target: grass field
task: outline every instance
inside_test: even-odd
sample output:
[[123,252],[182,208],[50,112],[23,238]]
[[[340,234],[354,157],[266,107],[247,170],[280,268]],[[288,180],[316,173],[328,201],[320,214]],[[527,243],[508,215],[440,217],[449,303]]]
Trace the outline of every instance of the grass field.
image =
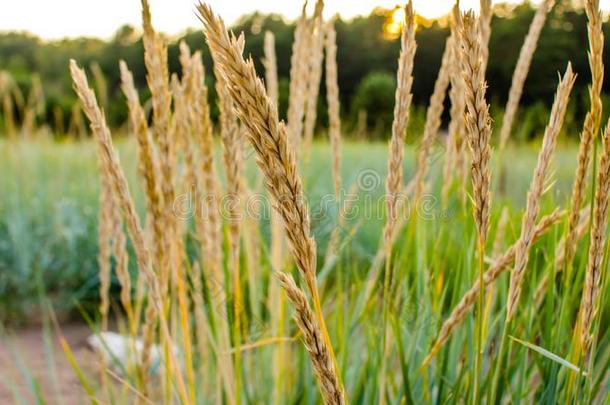
[[[89,141],[81,142],[24,141],[20,142],[3,142],[0,148],[0,171],[12,175],[0,177],[0,185],[4,191],[0,203],[0,310],[1,318],[19,322],[26,315],[37,312],[38,298],[36,292],[40,280],[59,311],[71,310],[78,300],[84,305],[97,302],[97,216],[99,201],[99,173],[94,143]],[[356,183],[361,186],[355,197],[358,201],[351,225],[357,228],[352,240],[350,256],[359,266],[366,267],[375,253],[385,218],[384,206],[378,203],[383,196],[386,172],[387,147],[385,143],[360,143],[345,143],[342,173],[346,185],[344,193],[353,193],[349,185]],[[336,212],[330,175],[330,153],[327,142],[315,143],[310,158],[303,170],[308,201],[315,220],[312,228],[322,256],[335,223]],[[523,207],[531,171],[535,163],[537,146],[529,145],[510,150],[511,169],[507,171],[507,193],[497,202],[498,207],[505,203],[516,216]],[[555,169],[553,193],[548,197],[549,203],[565,204],[574,168],[575,147],[567,145],[559,150]],[[443,213],[438,192],[442,159],[440,150],[431,158],[435,191],[426,203],[433,216],[442,216],[442,221],[452,221],[462,212],[456,212],[454,207]],[[139,207],[143,208],[141,185],[135,178],[136,158],[134,142],[124,140],[119,142],[121,158]],[[250,157],[247,172],[249,187],[259,191],[267,204],[254,163]],[[406,153],[405,176],[412,176],[414,147],[409,147]],[[267,206],[265,218],[260,221],[264,237],[268,240],[269,215]],[[358,219],[359,212],[370,212],[366,220]]]
[[[563,126],[576,76],[568,62],[538,143],[515,146],[511,134],[519,130],[519,103],[539,35],[553,0],[541,3],[522,47],[501,124],[490,117],[486,78],[493,11],[491,0],[482,0],[480,15],[454,7],[443,57],[421,132],[409,127],[417,19],[411,1],[403,9],[391,135],[387,143],[354,143],[342,132],[334,22],[324,22],[322,0],[317,1],[311,19],[305,7],[295,29],[287,120],[279,121],[277,68],[273,33],[265,33],[265,82],[259,78],[252,59],[244,59],[244,37],[229,35],[221,18],[205,3],[197,6],[213,67],[219,119],[213,122],[202,54],[180,43],[181,76],[169,74],[165,38],[154,30],[147,0],[142,0],[143,46],[152,111],[149,118],[126,62],[120,64],[121,88],[127,103],[129,139],[114,135],[98,102],[107,91],[104,78],[70,60],[70,74],[93,139],[63,144],[41,139],[3,141],[0,147],[0,190],[0,317],[11,324],[43,322],[46,357],[54,352],[51,330],[80,384],[80,396],[96,403],[231,404],[397,404],[610,403],[610,353],[607,222],[610,209],[610,126],[602,126],[603,28],[597,0],[585,1],[591,71],[590,104],[577,147],[564,141],[573,126]],[[69,316],[87,321],[95,360],[79,362],[61,329]],[[329,128],[312,145],[321,78],[325,78]],[[35,374],[15,360],[31,395],[44,404],[49,395]],[[447,93],[451,106],[447,134],[440,132]],[[13,394],[0,391],[0,400]]]
[[[13,323],[30,323],[39,316],[40,291],[49,296],[56,312],[70,312],[79,319],[75,306],[95,309],[99,287],[97,261],[98,168],[93,142],[74,142],[23,141],[1,143],[0,171],[15,175],[2,177],[3,197],[0,202],[0,279],[3,317]],[[458,398],[467,394],[468,381],[463,380],[468,367],[460,357],[473,351],[474,320],[469,320],[458,330],[445,351],[436,372],[443,373],[443,382],[434,393],[426,391],[426,374],[416,371],[447,312],[475,279],[472,252],[475,244],[471,210],[452,198],[444,209],[439,199],[441,159],[432,159],[433,188],[416,216],[409,219],[406,231],[396,244],[398,277],[404,284],[403,309],[396,319],[395,339],[404,343],[397,365],[409,369],[411,394],[415,398],[437,397]],[[342,239],[344,244],[335,267],[325,268],[323,259],[327,240],[335,225],[336,207],[328,197],[333,195],[329,173],[330,159],[326,142],[317,142],[303,170],[309,207],[312,214],[312,230],[318,244],[323,299],[345,377],[346,389],[364,404],[375,400],[374,386],[369,385],[366,375],[371,372],[373,354],[362,356],[362,349],[376,347],[377,332],[370,328],[376,324],[374,304],[365,304],[363,295],[384,222],[384,206],[377,201],[383,195],[387,149],[384,143],[345,143],[343,172],[344,184],[358,183],[358,212],[346,224]],[[559,224],[535,245],[520,319],[523,326],[513,332],[515,337],[555,351],[559,356],[567,357],[570,338],[568,320],[558,325],[553,314],[566,303],[572,307],[577,300],[574,293],[558,296],[551,289],[542,305],[534,303],[531,290],[545,274],[552,272],[556,243],[564,230]],[[518,236],[518,220],[523,210],[529,175],[535,162],[537,145],[525,145],[508,149],[506,195],[493,195],[492,236],[503,207],[508,207],[511,217],[502,246],[509,246]],[[555,383],[565,378],[565,371],[554,362],[521,346],[515,345],[511,371],[519,388],[548,377]],[[564,144],[559,150],[554,168],[553,187],[544,200],[545,214],[557,206],[565,206],[574,165],[575,147]],[[302,377],[306,360],[297,350],[294,366],[301,370],[287,394],[307,403],[315,399],[314,379]],[[119,141],[120,155],[138,204],[142,208],[142,193],[135,175],[135,145],[130,139]],[[490,336],[494,333],[506,291],[508,279],[504,275],[494,289],[496,296],[490,302]],[[255,342],[269,337],[269,320],[264,310],[248,309],[261,315],[250,326],[245,342]],[[609,335],[605,332],[600,342],[600,362],[596,374],[599,389],[610,354]],[[252,402],[264,401],[269,392],[253,384],[245,388]],[[255,189],[261,185],[251,156],[247,171],[249,188]],[[271,353],[263,347],[252,352],[244,372]],[[264,252],[269,248],[268,218],[259,221]],[[413,147],[408,147],[404,174],[409,178],[413,165]],[[582,278],[585,239],[574,263]],[[113,280],[113,297],[118,298],[118,280]],[[271,380],[271,367],[258,371]],[[537,366],[533,369],[525,368],[529,360]],[[137,273],[135,263],[131,263],[132,275]]]

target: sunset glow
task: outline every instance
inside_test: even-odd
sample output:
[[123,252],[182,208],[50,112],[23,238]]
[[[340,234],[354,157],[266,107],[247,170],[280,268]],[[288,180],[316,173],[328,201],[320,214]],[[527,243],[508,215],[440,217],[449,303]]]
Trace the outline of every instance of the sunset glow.
[[384,36],[389,39],[397,38],[399,36],[405,20],[405,11],[403,7],[396,7],[384,24],[383,28]]
[[[21,0],[4,8],[0,16],[0,31],[17,30],[25,30],[45,38],[55,38],[85,36],[110,37],[120,25],[129,24],[136,26],[141,25],[140,0],[107,0],[103,2],[91,0],[57,0],[53,1]],[[256,11],[264,13],[278,13],[289,19],[295,19],[299,14],[302,1],[266,0],[232,0],[206,0],[228,23],[233,23],[242,15]],[[154,23],[159,29],[169,34],[177,34],[190,27],[199,27],[199,22],[195,16],[195,0],[150,0],[151,8],[154,13]],[[328,18],[338,14],[343,18],[351,18],[358,15],[367,15],[377,7],[392,10],[405,4],[407,0],[359,0],[355,1],[335,0],[326,0],[324,14]],[[413,0],[413,8],[418,15],[427,19],[437,18],[448,13],[455,0]],[[480,0],[461,0],[461,8],[478,11]],[[400,14],[395,14],[388,29],[394,32],[400,27]],[[606,11],[610,10],[610,0],[600,0],[600,7]],[[507,1],[514,3],[518,0],[493,0],[493,4]],[[309,7],[313,8],[315,1],[310,1]],[[541,0],[532,0],[535,5]]]

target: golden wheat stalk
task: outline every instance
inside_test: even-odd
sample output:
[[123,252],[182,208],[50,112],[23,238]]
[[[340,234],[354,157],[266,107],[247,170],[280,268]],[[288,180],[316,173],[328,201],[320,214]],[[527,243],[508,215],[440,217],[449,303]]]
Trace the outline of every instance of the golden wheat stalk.
[[172,140],[173,146],[175,149],[175,157],[176,159],[177,152],[182,147],[186,137],[190,130],[188,118],[188,110],[190,107],[189,103],[190,99],[187,88],[188,80],[188,77],[182,77],[187,80],[181,81],[176,73],[172,73],[170,80],[170,88],[173,101],[173,112],[171,118],[169,132],[169,136]]
[[597,177],[597,186],[595,194],[595,201],[590,236],[591,243],[589,247],[587,268],[585,278],[584,287],[581,300],[579,317],[580,323],[580,336],[583,353],[588,354],[594,339],[591,329],[595,318],[599,310],[599,302],[601,278],[608,217],[608,208],[610,204],[610,121],[604,131],[602,138],[603,149],[599,161],[599,171]]
[[[100,331],[105,332],[108,328],[108,316],[110,305],[111,265],[113,228],[112,214],[115,208],[113,199],[112,188],[109,177],[109,173],[105,170],[103,158],[98,147],[98,155],[100,174],[100,186],[98,216],[98,254],[97,259],[99,270],[99,294],[100,298],[99,309],[101,321]],[[104,374],[101,379],[101,387],[105,392],[108,388],[108,380]],[[105,356],[100,353],[99,357],[102,367],[107,367],[108,362]]]
[[[152,140],[149,134],[145,114],[140,104],[139,97],[133,81],[133,77],[124,61],[120,61],[122,88],[127,100],[130,121],[132,129],[135,133],[138,144],[138,170],[141,177],[144,181],[144,185],[147,210],[152,217],[147,219],[152,226],[152,243],[154,247],[154,264],[157,269],[163,267],[165,254],[165,229],[163,209],[163,197],[158,186],[157,169],[158,165]],[[150,366],[150,352],[154,338],[154,325],[157,319],[151,314],[145,318],[145,322],[143,334],[144,348],[142,352],[142,369],[147,370]],[[136,317],[139,318],[141,299],[139,298],[136,307]],[[148,311],[153,311],[151,306]]]
[[465,195],[466,176],[464,150],[464,136],[465,86],[461,70],[461,42],[460,38],[461,24],[461,18],[458,0],[452,9],[451,28],[451,34],[452,38],[450,78],[451,86],[449,93],[449,97],[451,102],[450,113],[451,120],[449,124],[445,159],[443,170],[443,177],[442,198],[443,204],[446,204],[456,170],[462,186],[462,194]]
[[287,129],[292,147],[297,154],[300,146],[305,108],[307,84],[306,78],[307,69],[306,56],[310,46],[309,29],[309,22],[307,18],[306,9],[307,1],[305,1],[302,10],[301,16],[297,21],[294,36],[290,66],[289,102],[287,116]]
[[336,32],[334,28],[334,22],[331,21],[326,24],[326,40],[325,44],[326,54],[326,84],[329,122],[329,137],[331,146],[332,162],[332,176],[335,195],[338,202],[340,198],[341,186],[341,175],[340,171],[341,161],[341,130],[340,107],[338,80],[336,53],[337,52],[336,37]]
[[221,19],[215,16],[209,6],[201,3],[198,8],[204,27],[204,32],[209,46],[223,74],[227,79],[235,104],[235,110],[240,120],[249,128],[248,137],[258,153],[258,164],[266,178],[268,187],[274,197],[275,207],[280,213],[285,222],[285,229],[298,267],[306,281],[310,291],[315,290],[315,242],[311,235],[309,217],[305,203],[302,184],[297,169],[294,154],[289,150],[286,140],[284,125],[277,119],[277,112],[269,101],[261,82],[256,75],[251,60],[244,60],[239,50],[238,41],[234,36],[230,38]]
[[90,64],[90,68],[93,78],[93,80],[100,107],[104,110],[108,110],[108,88],[107,81],[103,72],[99,64],[95,61]]
[[551,111],[551,115],[542,140],[542,148],[538,156],[538,160],[527,196],[527,203],[521,226],[521,234],[517,242],[517,250],[515,258],[515,266],[511,273],[506,309],[507,319],[510,320],[513,316],[518,303],[525,270],[528,260],[530,248],[534,230],[534,224],[540,208],[540,199],[544,190],[544,184],[546,177],[546,173],[554,154],[558,136],[562,126],[570,95],[576,77],[572,71],[572,65],[568,63],[566,71],[559,83]]
[[[133,244],[139,269],[144,273],[149,286],[151,303],[149,303],[147,317],[153,317],[157,316],[160,322],[161,332],[166,342],[171,345],[171,335],[165,317],[163,309],[163,297],[157,277],[153,269],[152,259],[144,238],[144,233],[137,215],[134,202],[131,197],[125,175],[120,165],[118,155],[113,145],[110,133],[103,114],[98,105],[94,94],[88,84],[85,72],[77,66],[76,61],[70,60],[70,70],[75,89],[81,102],[83,109],[89,120],[92,131],[96,137],[97,145],[100,150],[105,162],[105,168],[109,171],[113,186],[113,190],[122,210],[129,234]],[[176,376],[178,383],[178,390],[181,400],[188,402],[188,398],[182,377],[179,372]],[[166,360],[170,370],[173,366],[173,360],[170,355]]]
[[[152,95],[153,115],[153,128],[157,139],[160,143],[167,142],[170,114],[171,97],[169,85],[169,75],[167,63],[167,50],[160,35],[154,29],[148,0],[142,0],[143,39],[145,64],[147,71],[147,81]],[[165,145],[160,145],[161,148],[169,147],[169,144]]]
[[202,256],[203,268],[210,272],[206,277],[208,290],[212,292],[211,296],[212,304],[219,315],[214,318],[217,325],[217,340],[219,351],[217,358],[217,366],[220,371],[225,392],[231,401],[235,401],[234,377],[235,373],[228,348],[230,344],[230,334],[228,320],[226,316],[226,294],[227,288],[224,280],[223,267],[221,223],[219,202],[220,194],[217,174],[214,162],[214,145],[208,100],[208,90],[205,84],[205,76],[201,58],[193,59],[190,84],[195,102],[192,106],[190,116],[194,143],[198,146],[199,150],[200,167],[198,171],[201,183],[198,188],[206,193],[196,197],[202,206],[203,213],[195,218],[202,247]]
[[231,200],[227,214],[229,215],[230,243],[232,249],[239,250],[239,245],[241,229],[240,230],[241,223],[240,218],[241,214],[239,206],[241,202],[243,190],[243,168],[242,145],[240,137],[240,130],[237,118],[233,112],[233,102],[228,87],[217,66],[214,68],[216,79],[216,90],[219,97],[220,125],[220,129],[223,151],[223,160],[227,184],[227,194]]
[[113,243],[112,248],[115,259],[115,269],[119,283],[121,287],[120,300],[127,317],[129,329],[131,336],[135,337],[137,330],[137,321],[134,315],[131,298],[131,277],[129,271],[129,258],[126,245],[127,243],[126,236],[123,230],[123,222],[120,214],[120,210],[115,200],[112,218],[113,230]]
[[427,110],[423,136],[419,148],[417,158],[417,168],[415,174],[415,199],[416,205],[424,192],[426,176],[429,168],[429,158],[432,145],[438,134],[441,123],[442,114],[444,110],[444,102],[450,79],[449,74],[451,63],[452,47],[453,39],[451,36],[447,38],[441,62],[441,64],[430,100],[429,106]]
[[[267,93],[274,105],[279,109],[279,95],[277,73],[277,62],[275,46],[275,39],[272,32],[268,31],[265,34],[264,51],[265,81]],[[270,260],[271,268],[277,272],[281,271],[284,265],[285,256],[284,237],[284,233],[282,227],[282,220],[278,212],[272,211],[270,221],[271,242],[270,245]],[[281,289],[276,283],[272,283],[269,287],[268,304],[271,309],[271,321],[273,336],[279,336],[284,333],[283,316],[285,301],[284,294]],[[275,348],[273,365],[274,389],[273,397],[276,404],[281,403],[283,382],[282,380],[285,366],[284,361],[284,345],[281,343]]]
[[[423,367],[427,366],[444,345],[455,330],[463,321],[469,313],[478,297],[481,290],[478,278],[473,285],[461,299],[452,311],[450,315],[443,323],[433,345],[423,363]],[[484,275],[484,287],[492,285],[504,271],[508,270],[510,265],[515,260],[516,244],[513,244],[505,253],[494,261]],[[554,225],[560,222],[565,213],[558,208],[550,214],[542,218],[538,223],[534,231],[534,236],[531,243],[535,243],[541,237]]]
[[180,42],[180,62],[182,70],[182,86],[184,90],[184,99],[187,106],[186,125],[189,129],[182,140],[182,148],[184,156],[184,168],[182,176],[182,192],[189,196],[197,198],[197,196],[202,194],[198,188],[200,177],[198,171],[199,163],[196,152],[197,148],[193,134],[193,121],[192,116],[193,112],[192,105],[201,101],[194,99],[194,86],[191,85],[193,81],[193,68],[201,59],[201,51],[196,51],[193,55],[187,44],[183,41]]
[[285,126],[279,122],[277,110],[271,100],[267,97],[263,83],[256,75],[252,59],[244,60],[240,50],[239,41],[235,36],[229,37],[223,21],[213,13],[209,5],[199,4],[198,9],[204,28],[204,32],[208,45],[229,85],[237,116],[248,129],[247,135],[257,154],[257,163],[266,178],[268,188],[274,200],[274,207],[280,214],[284,222],[284,229],[296,264],[305,281],[312,298],[317,319],[333,364],[336,362],[325,323],[316,282],[316,251],[315,242],[311,235],[309,215],[304,199],[303,187],[293,151],[289,145]]
[[401,36],[401,49],[398,62],[397,81],[392,129],[392,135],[388,147],[388,163],[386,183],[386,199],[387,219],[383,232],[387,250],[391,250],[391,243],[397,219],[397,212],[399,196],[403,186],[403,171],[404,147],[412,97],[412,93],[414,56],[416,51],[414,14],[411,1],[405,6],[405,22]]
[[514,70],[511,85],[500,132],[500,142],[499,146],[500,150],[504,149],[510,134],[522,94],[524,86],[530,67],[532,59],[537,47],[539,37],[545,23],[547,15],[554,3],[554,0],[545,0],[539,7],[532,21],[520,51],[516,66]]
[[90,121],[92,130],[96,138],[98,146],[104,159],[104,167],[110,174],[112,179],[113,191],[118,198],[133,244],[139,268],[146,273],[152,286],[157,285],[153,270],[152,262],[149,250],[144,241],[144,236],[139,218],[136,213],[135,205],[128,189],[126,178],[120,165],[118,155],[113,147],[109,129],[106,124],[103,114],[99,108],[93,91],[89,88],[86,76],[83,70],[78,67],[75,61],[70,60],[70,70],[75,87],[85,113]]
[[163,249],[162,262],[158,265],[163,289],[167,289],[170,275],[170,266],[176,253],[174,245],[174,217],[171,213],[170,205],[174,200],[173,178],[174,160],[174,149],[170,135],[171,105],[171,96],[167,58],[167,48],[159,33],[154,30],[148,0],[142,0],[142,8],[144,59],[147,73],[146,77],[151,96],[153,111],[152,129],[159,148],[159,157],[160,179],[158,183],[163,199],[163,224],[165,230],[162,242]]
[[481,70],[484,78],[487,67],[489,56],[489,42],[491,35],[491,23],[493,16],[492,0],[480,0],[480,15],[478,21],[478,33],[481,49]]
[[303,342],[309,353],[314,372],[320,385],[320,389],[325,404],[346,404],[343,390],[337,378],[337,374],[330,354],[326,346],[320,327],[303,291],[297,286],[293,278],[289,274],[282,272],[277,272],[276,276],[286,292],[288,298],[293,305],[296,311],[294,319],[302,335]]
[[[98,159],[100,171],[100,188],[98,218],[98,255],[97,259],[98,263],[100,284],[99,288],[100,300],[99,309],[101,317],[101,331],[107,330],[108,322],[108,313],[110,304],[109,299],[109,293],[111,277],[111,262],[110,262],[112,251],[112,233],[113,229],[112,216],[114,208],[111,179],[107,170],[105,170],[105,163],[101,154]],[[98,150],[98,153],[102,152]]]
[[[184,264],[188,259],[185,252],[185,243],[183,237],[184,221],[174,221],[173,226],[174,237],[172,241],[172,247],[173,253],[170,264],[172,278],[170,304],[176,313],[172,318],[175,322],[173,335],[178,336],[178,327],[182,330],[181,336],[184,360],[183,362],[190,401],[195,402],[196,395],[195,388],[195,372],[193,366],[193,356],[191,339],[189,306]],[[172,96],[174,101],[174,110],[171,123],[171,136],[176,146],[184,142],[187,135],[190,131],[189,114],[189,99],[187,98],[188,74],[183,78],[187,79],[183,83],[179,80],[176,74],[172,74],[171,81]]]
[[578,223],[579,213],[585,196],[586,182],[586,176],[591,158],[591,149],[600,127],[602,111],[602,105],[600,96],[604,77],[603,51],[604,47],[604,36],[602,28],[602,18],[600,13],[598,0],[586,0],[585,9],[588,19],[587,27],[589,42],[589,51],[588,56],[592,79],[592,83],[589,89],[590,108],[585,118],[584,125],[581,133],[577,164],[571,198],[570,212],[568,220],[568,227],[565,248],[565,265],[569,266],[576,248],[575,239],[575,229]]
[[322,73],[322,66],[324,55],[325,32],[322,14],[324,4],[323,0],[317,0],[314,15],[310,24],[309,66],[306,105],[304,131],[304,143],[303,147],[305,159],[308,159],[316,125],[317,111],[317,104]]
[[390,288],[392,281],[392,269],[391,260],[392,244],[394,237],[398,214],[399,200],[403,199],[400,193],[403,187],[403,172],[404,146],[412,99],[413,69],[416,48],[415,33],[415,16],[411,0],[405,7],[405,21],[401,36],[401,49],[398,61],[397,82],[392,129],[392,134],[388,147],[388,156],[386,184],[386,207],[387,217],[383,232],[384,243],[386,252],[385,257],[386,261],[384,279],[382,286],[383,299],[382,342],[381,363],[379,367],[379,404],[385,404],[386,386],[386,364],[389,351],[389,330],[387,326],[391,299]]
[[539,211],[541,197],[544,191],[544,185],[547,171],[553,156],[558,135],[562,127],[570,95],[575,79],[571,64],[568,64],[566,71],[558,86],[549,121],[544,134],[542,147],[539,153],[537,163],[527,197],[526,211],[523,215],[521,233],[518,240],[514,267],[511,273],[507,306],[507,321],[512,318],[518,304],[524,274],[528,261],[534,229],[534,223]]
[[279,106],[278,74],[277,71],[277,60],[275,46],[275,39],[274,34],[270,31],[266,31],[264,39],[264,55],[263,64],[265,68],[265,81],[267,93],[269,97],[278,108]]
[[486,85],[482,68],[482,47],[479,42],[477,26],[472,12],[467,12],[462,19],[462,29],[460,33],[461,41],[463,47],[461,56],[463,77],[465,85],[465,95],[467,111],[465,118],[466,132],[472,160],[471,172],[473,188],[474,217],[478,235],[483,245],[486,239],[489,226],[489,218],[491,201],[490,190],[490,183],[491,175],[490,166],[491,150],[490,146],[491,130],[491,119],[489,113],[489,107],[485,99]]
[[473,402],[477,403],[479,390],[479,382],[482,359],[485,344],[484,339],[485,320],[483,316],[484,306],[484,255],[488,232],[491,202],[491,171],[490,167],[491,153],[490,141],[491,135],[491,120],[486,99],[485,65],[488,54],[485,41],[486,31],[484,20],[486,16],[482,1],[482,9],[478,27],[472,12],[465,13],[461,20],[460,41],[462,48],[460,57],[465,90],[466,110],[465,118],[466,136],[470,150],[471,162],[471,175],[473,191],[472,199],[474,220],[477,232],[478,279],[482,289],[478,304],[476,335],[476,355],[474,363]]
[[[240,261],[240,254],[242,227],[241,217],[243,213],[241,205],[243,198],[242,170],[243,164],[241,134],[236,115],[233,110],[233,101],[229,89],[218,62],[213,53],[214,65],[214,71],[216,79],[216,90],[219,98],[220,126],[223,154],[223,160],[227,185],[228,210],[227,210],[229,230],[227,237],[229,245],[230,258],[229,265],[232,279],[233,291],[233,307],[234,317],[233,338],[235,347],[241,345],[241,326],[242,314],[244,306],[241,288]],[[241,350],[235,350],[236,401],[239,403],[241,371],[239,367],[241,362]],[[240,47],[243,53],[243,40]]]
[[[138,93],[135,87],[132,74],[123,60],[119,62],[121,77],[121,88],[127,100],[130,124],[133,132],[135,133],[138,144],[138,172],[140,176],[144,181],[145,198],[147,211],[152,215],[153,238],[156,254],[160,254],[159,250],[163,248],[162,243],[163,234],[165,230],[163,226],[162,210],[163,204],[156,176],[158,163],[156,161],[156,157],[153,142],[149,135],[147,122],[145,114],[140,102]],[[159,258],[161,257],[157,256],[157,265],[160,265]]]
[[[167,48],[159,34],[154,30],[148,0],[141,0],[142,8],[144,60],[147,73],[146,77],[151,94],[153,113],[152,127],[154,135],[159,147],[159,168],[160,180],[158,184],[162,197],[162,222],[165,229],[159,245],[163,247],[161,251],[156,253],[158,258],[157,268],[160,278],[160,287],[162,291],[167,292],[169,287],[171,268],[177,254],[174,236],[175,230],[175,224],[170,205],[174,199],[173,179],[174,153],[169,135],[171,114],[171,94],[169,86],[169,74],[167,62]],[[145,362],[149,361],[153,333],[154,329],[152,325],[154,317],[146,317],[143,355]],[[168,400],[171,393],[169,378],[173,371],[169,369],[163,381],[163,394],[164,400]],[[161,342],[165,357],[170,356],[170,347],[167,340],[162,337]],[[170,299],[168,294],[164,293],[164,311],[168,309]]]
[[[223,151],[223,160],[227,184],[227,195],[230,201],[228,205],[229,231],[229,243],[233,257],[232,265],[235,277],[237,271],[237,277],[233,282],[239,282],[239,256],[241,233],[241,213],[240,205],[243,198],[243,167],[242,144],[239,124],[233,110],[233,101],[228,88],[228,84],[222,75],[219,64],[215,62],[214,69],[216,80],[216,90],[218,95],[220,116],[220,129]],[[239,291],[239,284],[234,286],[235,292]],[[241,298],[235,303],[241,305]]]
[[[268,31],[265,33],[264,48],[265,81],[267,93],[277,110],[279,108],[279,95],[277,69],[277,60],[275,46],[275,38],[272,32]],[[270,230],[271,234],[270,259],[271,268],[277,272],[281,271],[284,265],[285,255],[285,248],[284,235],[281,216],[274,210],[270,214]],[[271,322],[273,336],[281,336],[284,332],[284,318],[285,296],[280,286],[275,283],[270,283],[268,297],[268,304],[271,309]],[[273,355],[273,375],[274,383],[273,400],[275,404],[280,404],[283,397],[283,379],[286,365],[284,361],[285,344],[279,343]],[[294,102],[292,93],[297,82],[296,78],[290,82],[291,97],[289,101]],[[296,55],[294,54],[290,64],[296,63]],[[293,77],[293,69],[297,66],[291,65],[291,77]]]

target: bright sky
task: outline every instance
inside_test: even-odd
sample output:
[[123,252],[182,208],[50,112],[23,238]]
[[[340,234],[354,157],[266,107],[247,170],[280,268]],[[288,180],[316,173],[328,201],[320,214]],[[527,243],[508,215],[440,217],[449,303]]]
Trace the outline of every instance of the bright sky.
[[[140,25],[140,0],[16,0],[4,5],[0,14],[0,30],[26,30],[47,39],[53,39],[86,35],[108,38],[123,24]],[[257,10],[267,13],[272,12],[280,13],[291,19],[299,15],[301,4],[301,0],[207,0],[214,10],[218,13],[229,23],[234,22],[239,16]],[[155,28],[170,34],[176,34],[188,27],[198,27],[199,23],[194,13],[194,5],[197,0],[150,0]],[[357,15],[366,15],[376,6],[391,8],[402,2],[398,0],[326,0],[325,14],[329,16],[338,13],[347,18]],[[424,17],[433,18],[447,13],[455,0],[413,0],[415,11]],[[478,9],[479,0],[461,0],[462,9]],[[605,10],[610,10],[610,0],[601,0],[600,5]],[[538,4],[541,0],[534,0]]]

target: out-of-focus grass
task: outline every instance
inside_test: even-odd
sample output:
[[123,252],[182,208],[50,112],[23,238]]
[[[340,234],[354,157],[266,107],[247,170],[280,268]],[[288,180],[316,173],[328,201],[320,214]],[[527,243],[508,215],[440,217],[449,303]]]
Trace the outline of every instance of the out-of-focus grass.
[[[0,144],[0,166],[3,195],[0,199],[0,310],[3,318],[31,321],[43,290],[50,299],[56,312],[71,310],[78,301],[79,310],[97,302],[97,241],[98,174],[94,143],[61,143],[22,141]],[[441,324],[477,277],[474,247],[476,234],[470,204],[463,205],[460,190],[453,190],[445,207],[439,202],[443,149],[436,145],[431,159],[430,190],[418,204],[394,245],[396,292],[401,308],[390,314],[391,337],[396,349],[391,376],[395,397],[412,397],[414,403],[442,403],[461,402],[471,394],[475,326],[473,314],[468,315],[426,371],[420,368]],[[375,403],[379,392],[374,376],[379,374],[380,343],[378,281],[368,265],[377,250],[385,215],[384,190],[387,145],[383,143],[344,143],[342,174],[346,194],[355,182],[359,188],[351,218],[345,222],[344,248],[325,273],[324,255],[329,237],[336,224],[337,207],[332,189],[329,146],[319,141],[302,168],[314,236],[317,241],[321,297],[345,387],[352,403]],[[565,365],[570,359],[574,318],[577,313],[587,257],[588,235],[579,243],[573,269],[574,281],[561,286],[562,276],[549,285],[540,304],[532,293],[544,275],[554,278],[557,244],[564,231],[564,222],[553,227],[532,247],[525,286],[510,343],[512,349],[509,364],[500,374],[503,390],[530,403],[562,403],[569,379]],[[505,194],[493,193],[488,256],[503,207],[509,207],[510,218],[501,250],[505,250],[519,235],[522,211],[539,147],[535,144],[509,148],[504,156],[506,179]],[[275,345],[263,344],[255,350],[245,350],[244,375],[248,377],[244,390],[253,403],[270,403],[273,380],[272,362]],[[560,145],[549,182],[554,187],[543,197],[541,215],[568,204],[577,148],[570,145]],[[290,358],[291,372],[285,377],[287,402],[319,404],[312,371],[304,350],[295,350]],[[508,273],[489,288],[487,354],[483,366],[490,376],[508,292]],[[609,292],[604,291],[595,367],[591,368],[592,395],[596,398],[607,396],[607,372],[610,361],[610,334],[607,329]],[[243,341],[252,345],[272,338],[266,304],[253,299],[244,312],[249,322]],[[136,178],[136,157],[134,141],[118,140],[118,147],[137,205],[142,209],[142,194]],[[261,291],[268,291],[272,281],[267,251],[269,223],[261,219],[262,251],[254,284]],[[217,382],[203,377],[216,374],[215,361],[198,364],[202,384],[196,388],[203,404]],[[252,155],[248,152],[247,178],[256,203],[266,197]],[[405,180],[413,178],[414,145],[406,150]],[[492,185],[498,187],[499,168],[494,167]],[[367,296],[368,283],[373,283],[372,294]],[[293,329],[286,329],[285,336],[294,336]],[[189,235],[187,242],[197,245]],[[491,390],[489,382],[483,392]],[[115,293],[119,284],[114,280]]]
[[[0,263],[0,320],[30,320],[37,312],[37,287],[42,286],[59,312],[69,311],[77,301],[83,304],[97,301],[97,248],[98,170],[94,142],[60,142],[42,140],[0,143]],[[342,172],[345,194],[355,182],[361,187],[353,209],[354,221],[347,226],[359,225],[350,244],[350,258],[362,265],[369,261],[376,251],[385,213],[383,198],[386,164],[387,145],[383,142],[369,143],[344,142],[342,154]],[[308,162],[303,164],[304,181],[312,219],[312,227],[322,256],[334,225],[337,207],[333,199],[329,148],[325,141],[314,144]],[[522,208],[539,145],[525,145],[509,150],[505,156],[507,179],[505,201],[494,200],[494,212],[506,202],[517,210]],[[576,153],[573,145],[559,148],[553,179],[557,181],[550,199],[563,206],[570,187]],[[119,139],[118,144],[122,163],[139,207],[143,205],[141,189],[136,179],[136,150],[134,142]],[[432,154],[431,176],[434,193],[427,198],[428,209],[450,221],[451,212],[442,212],[437,196],[442,180],[442,148],[439,143]],[[260,175],[251,157],[248,166],[248,184],[262,196],[266,195],[260,185]],[[409,146],[406,151],[405,180],[413,176],[415,146]],[[268,223],[262,220],[263,236],[268,235]]]

